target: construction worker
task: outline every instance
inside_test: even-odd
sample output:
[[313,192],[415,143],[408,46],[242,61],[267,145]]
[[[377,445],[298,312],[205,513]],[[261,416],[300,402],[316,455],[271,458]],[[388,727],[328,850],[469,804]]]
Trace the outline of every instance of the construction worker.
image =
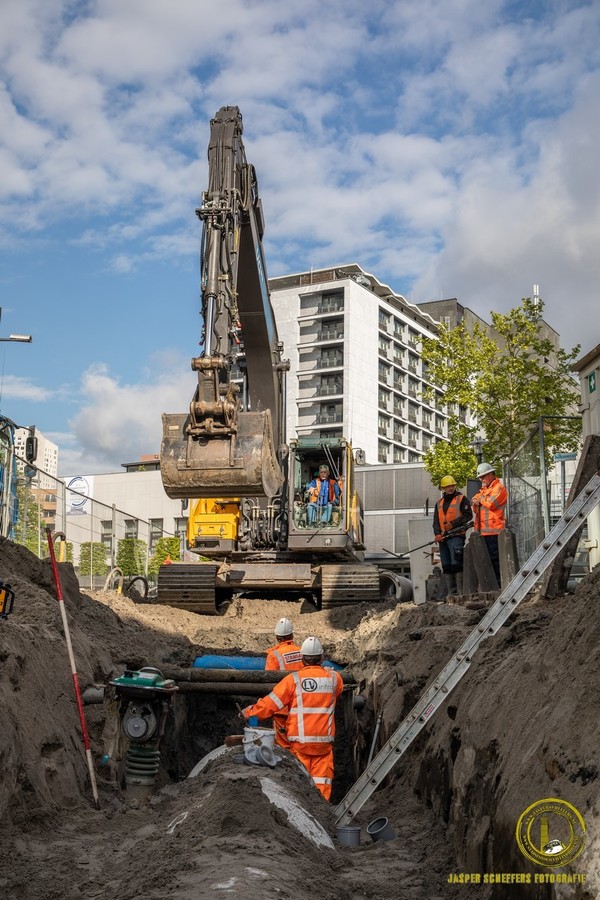
[[499,587],[501,584],[499,559],[498,534],[506,528],[506,521],[505,510],[508,497],[506,488],[496,476],[494,468],[488,463],[483,462],[478,465],[476,476],[481,482],[481,489],[473,497],[471,501],[474,518],[474,529],[484,537],[484,538]]
[[457,490],[457,483],[451,475],[445,475],[440,482],[442,496],[436,503],[433,520],[434,540],[438,543],[443,575],[448,595],[463,594],[463,557],[467,526],[472,516],[471,505],[467,497]]
[[[277,644],[267,650],[265,669],[269,671],[296,671],[302,668],[304,664],[302,660],[301,648],[293,641],[293,625],[289,618],[283,617],[276,623],[274,631],[278,640]],[[272,717],[276,743],[280,746],[289,749],[289,743],[285,732],[288,710],[277,711]]]
[[333,746],[335,731],[335,708],[337,700],[343,689],[343,682],[339,673],[332,669],[323,667],[323,648],[318,638],[311,636],[303,642],[301,650],[304,667],[284,677],[274,688],[272,692],[241,712],[244,717],[256,716],[261,720],[269,718],[282,709],[289,708],[286,724],[286,735],[292,752],[308,771],[315,785],[326,800],[330,800],[334,773]]
[[329,524],[333,507],[339,505],[340,491],[339,481],[331,477],[329,467],[324,464],[319,467],[319,476],[307,484],[305,495],[307,500],[308,526]]

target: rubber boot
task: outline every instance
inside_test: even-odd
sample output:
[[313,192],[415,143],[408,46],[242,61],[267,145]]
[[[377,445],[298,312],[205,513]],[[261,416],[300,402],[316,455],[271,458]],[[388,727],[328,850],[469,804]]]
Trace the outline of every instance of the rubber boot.
[[456,592],[458,596],[463,596],[463,572],[455,572],[456,588]]
[[448,596],[457,594],[456,593],[457,588],[455,575],[452,573],[444,573],[444,580],[446,585],[447,591]]

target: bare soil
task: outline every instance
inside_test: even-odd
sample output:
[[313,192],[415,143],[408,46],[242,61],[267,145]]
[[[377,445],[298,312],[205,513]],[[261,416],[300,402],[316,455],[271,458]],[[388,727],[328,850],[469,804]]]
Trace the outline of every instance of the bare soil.
[[[257,900],[270,896],[284,898],[442,900],[449,898],[594,898],[600,896],[599,786],[600,708],[600,571],[591,574],[575,592],[550,603],[533,600],[523,603],[499,633],[484,643],[466,676],[355,819],[362,830],[359,847],[345,847],[336,840],[334,805],[326,804],[294,760],[285,753],[275,770],[237,764],[230,750],[193,779],[185,778],[196,762],[240,727],[231,698],[179,694],[161,746],[163,763],[151,802],[136,802],[119,787],[115,763],[100,764],[105,754],[114,752],[117,717],[110,701],[85,706],[101,809],[94,808],[68,657],[51,568],[24,549],[0,538],[0,579],[11,584],[16,596],[14,612],[0,624],[0,897],[10,900],[57,900],[242,897]],[[339,731],[333,804],[339,801],[367,760],[379,712],[382,716],[378,747],[391,734],[479,620],[482,612],[444,603],[359,605],[301,615],[299,606],[281,601],[237,600],[222,617],[204,617],[111,594],[82,594],[71,566],[59,567],[81,690],[104,686],[128,666],[187,667],[202,653],[260,655],[273,642],[273,624],[284,614],[295,622],[297,639],[316,633],[330,658],[349,667],[366,702],[356,714],[356,733]],[[585,851],[560,873],[584,873],[585,884],[535,884],[534,874],[555,872],[527,862],[514,839],[518,817],[530,803],[548,797],[558,797],[576,806],[586,821]],[[530,873],[531,884],[470,885],[447,883],[451,874]],[[397,836],[394,841],[371,841],[365,826],[379,816],[387,817]],[[289,799],[281,806],[274,798],[280,790]],[[296,809],[307,817],[299,827]]]

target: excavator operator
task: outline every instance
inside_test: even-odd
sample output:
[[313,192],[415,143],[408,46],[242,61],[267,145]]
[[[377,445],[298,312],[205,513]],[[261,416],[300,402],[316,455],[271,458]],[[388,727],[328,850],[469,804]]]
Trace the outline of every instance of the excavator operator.
[[334,506],[339,506],[340,496],[340,486],[338,480],[330,476],[330,468],[323,463],[319,468],[319,475],[308,483],[305,494],[308,504],[308,526],[329,524]]

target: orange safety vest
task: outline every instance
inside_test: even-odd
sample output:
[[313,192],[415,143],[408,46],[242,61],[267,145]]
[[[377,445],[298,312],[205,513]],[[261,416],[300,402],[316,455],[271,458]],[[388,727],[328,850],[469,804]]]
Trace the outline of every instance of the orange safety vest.
[[286,676],[276,685],[271,693],[261,699],[255,704],[243,710],[244,717],[256,716],[260,719],[267,719],[285,708],[289,708],[286,726],[286,736],[293,752],[294,746],[304,753],[323,754],[329,752],[335,736],[335,708],[336,702],[343,689],[343,682],[340,673],[317,664],[316,666],[306,666],[300,671],[295,671]]
[[[453,496],[451,501],[448,505],[444,513],[443,503],[444,497],[440,498],[437,503],[437,508],[439,523],[442,535],[447,531],[453,529],[453,522],[462,515],[460,508],[464,495],[457,491]],[[458,535],[466,532],[455,532]]]
[[[315,481],[316,482],[315,486],[308,488],[309,496],[309,502],[316,503],[319,497],[321,486],[323,482],[320,478],[316,478]],[[335,499],[335,486],[337,482],[333,479],[328,479],[329,487],[329,502],[333,503]]]
[[483,486],[473,498],[471,503],[475,502],[475,520],[474,527],[476,531],[483,535],[497,535],[506,528],[505,509],[508,497],[506,488],[497,477],[487,487]]
[[303,667],[301,648],[292,641],[283,641],[272,647],[267,650],[265,669],[269,671],[280,670],[297,671]]

